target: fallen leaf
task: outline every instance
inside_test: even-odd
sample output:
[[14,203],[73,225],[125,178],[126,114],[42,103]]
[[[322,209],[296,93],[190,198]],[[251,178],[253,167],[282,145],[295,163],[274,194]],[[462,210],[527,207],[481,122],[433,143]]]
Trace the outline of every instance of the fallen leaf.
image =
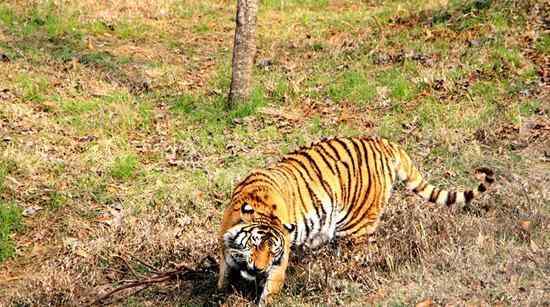
[[531,229],[531,221],[527,220],[523,220],[519,221],[519,226],[525,231],[529,232]]
[[532,239],[530,242],[530,247],[532,251],[536,253],[537,252],[541,249],[540,248]]
[[417,307],[429,307],[433,306],[433,301],[431,299],[427,299],[425,300],[420,302],[415,305]]
[[303,119],[303,115],[291,112],[285,111],[279,109],[267,107],[263,107],[259,112],[263,114],[273,116],[280,117],[284,118],[288,120],[297,121],[301,119]]
[[202,191],[195,191],[194,194],[195,198],[199,200],[202,200],[204,197],[204,192]]

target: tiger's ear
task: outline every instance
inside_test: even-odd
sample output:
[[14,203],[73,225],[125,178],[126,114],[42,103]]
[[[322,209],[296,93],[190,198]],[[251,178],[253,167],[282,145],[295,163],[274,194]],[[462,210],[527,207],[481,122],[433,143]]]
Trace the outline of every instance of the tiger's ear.
[[254,212],[254,210],[252,206],[247,203],[243,203],[242,207],[241,208],[241,212],[244,214],[250,214]]
[[296,226],[297,225],[293,224],[292,224],[287,223],[283,224],[284,228],[289,232],[289,234],[293,232],[295,230]]

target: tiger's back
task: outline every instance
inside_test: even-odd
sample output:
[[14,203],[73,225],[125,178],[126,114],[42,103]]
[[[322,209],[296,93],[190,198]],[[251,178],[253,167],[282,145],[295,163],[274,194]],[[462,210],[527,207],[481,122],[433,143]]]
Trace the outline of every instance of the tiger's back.
[[324,140],[285,156],[280,162],[269,168],[253,172],[235,188],[235,196],[244,191],[244,187],[257,186],[267,189],[277,190],[284,199],[285,212],[288,217],[286,222],[295,224],[297,228],[293,235],[293,244],[314,247],[331,239],[335,236],[351,235],[356,236],[374,232],[381,214],[389,198],[392,187],[397,178],[407,182],[407,187],[432,202],[449,205],[458,202],[466,202],[472,199],[477,193],[485,190],[483,183],[477,190],[462,192],[450,192],[435,188],[424,180],[405,152],[397,145],[385,139],[368,137],[370,138],[336,138]]

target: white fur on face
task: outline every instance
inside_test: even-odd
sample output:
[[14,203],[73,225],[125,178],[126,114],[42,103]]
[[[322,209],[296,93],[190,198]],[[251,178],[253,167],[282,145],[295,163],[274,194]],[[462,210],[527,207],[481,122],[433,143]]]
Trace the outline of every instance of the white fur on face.
[[256,280],[256,277],[250,274],[244,270],[242,270],[241,269],[240,274],[243,278],[247,280],[252,281]]

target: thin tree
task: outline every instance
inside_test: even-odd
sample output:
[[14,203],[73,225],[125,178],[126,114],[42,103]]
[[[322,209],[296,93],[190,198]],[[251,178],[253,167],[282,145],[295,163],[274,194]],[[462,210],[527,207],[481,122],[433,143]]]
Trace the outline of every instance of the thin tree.
[[238,0],[237,5],[236,26],[234,40],[234,44],[232,64],[232,77],[228,102],[228,107],[233,108],[238,102],[248,100],[250,93],[250,86],[252,75],[253,62],[256,50],[256,43],[255,39],[256,33],[256,25],[258,5],[258,0]]

